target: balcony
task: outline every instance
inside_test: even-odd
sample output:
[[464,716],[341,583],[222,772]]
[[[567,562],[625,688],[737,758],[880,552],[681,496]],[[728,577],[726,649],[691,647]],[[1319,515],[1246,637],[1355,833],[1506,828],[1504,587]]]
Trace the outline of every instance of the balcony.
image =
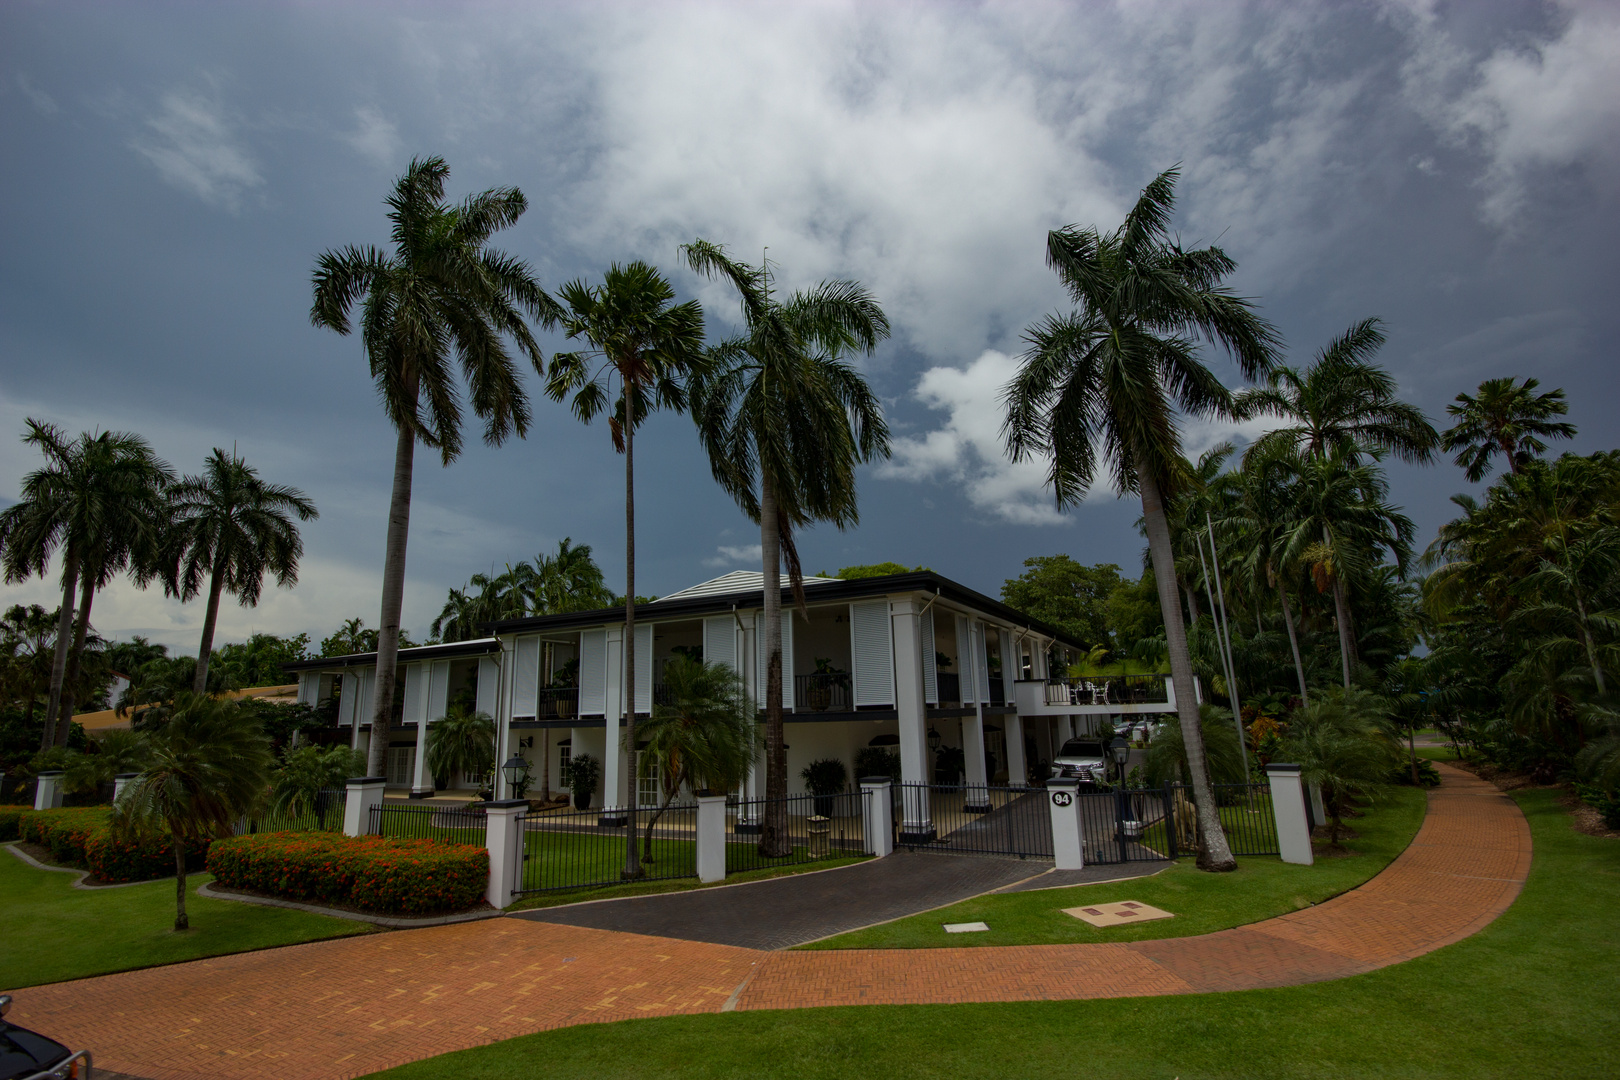
[[536,720],[572,720],[578,716],[579,691],[577,687],[559,688],[538,690]]
[[1085,677],[1062,677],[1043,680],[1021,680],[1016,684],[1017,704],[1020,715],[1107,714],[1120,715],[1173,712],[1176,706],[1173,686],[1167,674]]
[[795,711],[843,713],[852,711],[851,675],[847,673],[816,673],[794,676],[794,697]]

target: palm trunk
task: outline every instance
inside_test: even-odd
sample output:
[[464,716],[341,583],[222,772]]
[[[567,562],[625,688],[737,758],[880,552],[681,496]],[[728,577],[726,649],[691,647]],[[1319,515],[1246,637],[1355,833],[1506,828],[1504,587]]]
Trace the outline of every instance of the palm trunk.
[[1343,684],[1347,690],[1351,685],[1351,673],[1353,649],[1347,600],[1342,583],[1336,577],[1332,584],[1332,589],[1335,606],[1335,620],[1340,641]]
[[73,630],[74,601],[77,589],[79,570],[79,561],[76,552],[69,551],[64,555],[63,597],[59,610],[49,691],[40,749],[44,750],[56,745],[55,728],[60,713],[68,658]]
[[766,473],[762,478],[760,508],[763,580],[763,609],[766,662],[764,686],[766,753],[766,803],[759,843],[760,854],[766,857],[779,857],[791,854],[791,839],[788,832],[786,804],[787,770],[784,750],[780,570],[780,536],[774,485],[770,476]]
[[1303,705],[1309,705],[1307,685],[1295,626],[1291,611],[1291,607],[1284,583],[1279,573],[1278,580],[1278,587],[1281,609],[1287,629]]
[[1597,691],[1601,695],[1606,693],[1606,684],[1604,675],[1595,650],[1595,643],[1590,629],[1585,604],[1577,590],[1574,597],[1581,625],[1584,644],[1589,663],[1592,668]]
[[184,931],[189,929],[189,921],[186,909],[186,894],[187,876],[185,866],[185,852],[183,843],[179,837],[175,836],[172,843],[175,859],[176,895],[177,912],[174,927],[175,931]]
[[1186,597],[1188,612],[1188,620],[1189,624],[1196,625],[1200,617],[1200,612],[1195,591],[1192,587],[1188,587],[1183,590]]
[[193,692],[198,695],[203,695],[206,691],[208,670],[223,583],[220,565],[216,564],[211,575],[210,590],[206,610],[193,687]]
[[93,574],[85,573],[80,580],[81,599],[61,695],[60,719],[56,731],[56,746],[65,747],[70,735],[76,700],[76,685],[82,662],[82,657],[89,625],[95,587]]
[[[639,831],[638,820],[639,786],[635,702],[635,554],[633,444],[636,413],[633,386],[626,386],[625,428],[624,432],[626,499],[626,585],[624,642],[622,647],[624,684],[623,695],[625,723],[624,744],[630,771],[625,864],[621,875],[626,881],[643,877],[637,845]],[[607,752],[613,752],[610,738]]]
[[1150,551],[1164,621],[1174,689],[1202,839],[1197,860],[1198,868],[1209,871],[1231,871],[1237,868],[1219,818],[1206,757],[1185,628],[1181,618],[1168,524],[1159,487],[1147,469],[1138,467],[1139,484]]
[[[367,774],[374,777],[386,776],[387,754],[393,710],[409,524],[415,439],[414,427],[402,426],[398,434],[390,511],[385,548],[385,562],[379,627],[372,730],[367,755]],[[407,387],[407,400],[415,402],[417,389],[416,377],[412,376]]]

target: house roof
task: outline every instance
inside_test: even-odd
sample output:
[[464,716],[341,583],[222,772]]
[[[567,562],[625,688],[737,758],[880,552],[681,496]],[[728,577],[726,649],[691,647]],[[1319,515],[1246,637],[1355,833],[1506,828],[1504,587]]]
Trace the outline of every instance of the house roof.
[[[93,712],[76,714],[72,721],[79,724],[89,733],[130,728],[133,711],[120,716],[115,708]],[[247,688],[228,692],[223,695],[226,699],[235,700],[254,698],[278,704],[291,704],[297,700],[298,684],[293,684]]]
[[[485,655],[499,651],[499,642],[494,636],[476,639],[399,649],[398,663],[407,663]],[[281,666],[286,670],[293,671],[372,665],[376,663],[376,651],[333,657],[326,657],[286,663]]]
[[[806,603],[817,604],[911,592],[933,593],[956,604],[979,611],[1012,625],[1033,630],[1081,652],[1086,647],[1056,628],[930,570],[852,580],[821,578],[804,578]],[[763,574],[739,571],[660,598],[656,601],[636,605],[636,619],[666,621],[673,617],[689,618],[726,612],[733,608],[756,609],[763,606]],[[511,619],[483,625],[483,629],[502,634],[575,630],[624,622],[624,608],[613,608]],[[782,587],[783,607],[792,603],[791,589]]]

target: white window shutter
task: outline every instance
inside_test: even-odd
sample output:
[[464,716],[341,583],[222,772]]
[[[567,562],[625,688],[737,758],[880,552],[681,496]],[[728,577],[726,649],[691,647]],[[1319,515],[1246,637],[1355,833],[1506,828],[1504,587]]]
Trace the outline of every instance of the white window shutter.
[[723,616],[706,618],[703,623],[703,659],[705,663],[721,663],[736,671],[739,666],[736,636],[736,622],[730,614]]
[[939,702],[934,621],[934,615],[931,609],[922,614],[920,618],[920,646],[923,674],[925,703],[938,706]]
[[653,648],[654,626],[650,624],[638,624],[635,628],[636,649],[634,653],[636,689],[636,712],[651,714],[653,675]]
[[317,671],[306,671],[299,674],[298,703],[302,705],[315,706],[318,702],[318,697],[321,673]]
[[583,716],[602,716],[606,708],[606,630],[589,630],[581,633],[579,675],[579,713]]
[[887,599],[851,604],[852,661],[855,706],[878,706],[894,704],[892,629]]
[[1004,700],[1005,705],[1013,705],[1016,700],[1016,691],[1015,684],[1021,673],[1021,649],[1014,632],[1002,628],[999,632]]
[[976,668],[975,683],[979,702],[988,704],[990,700],[990,692],[986,628],[983,623],[976,620],[971,623]]
[[974,684],[977,667],[974,656],[971,619],[958,613],[955,618],[955,624],[957,651],[957,668],[959,675],[960,701],[965,706],[978,701],[977,690]]
[[358,685],[355,701],[357,722],[362,725],[372,723],[375,697],[375,667],[368,667],[361,670],[357,681]]
[[477,671],[476,710],[495,717],[497,710],[498,684],[500,667],[498,662],[491,657],[482,657],[479,662]]
[[351,726],[364,721],[359,719],[360,679],[353,673],[344,673],[341,677],[342,681],[340,694],[339,721],[340,726]]
[[792,611],[782,612],[782,668],[783,690],[783,709],[795,709],[794,672],[794,624]]
[[425,713],[425,665],[418,663],[406,664],[403,703],[403,722],[421,724]]
[[539,637],[520,637],[515,642],[512,716],[534,718],[537,714],[539,667],[541,644]]
[[429,687],[427,707],[427,718],[429,722],[435,722],[444,718],[448,711],[449,699],[449,684],[451,664],[447,659],[433,662],[429,671]]

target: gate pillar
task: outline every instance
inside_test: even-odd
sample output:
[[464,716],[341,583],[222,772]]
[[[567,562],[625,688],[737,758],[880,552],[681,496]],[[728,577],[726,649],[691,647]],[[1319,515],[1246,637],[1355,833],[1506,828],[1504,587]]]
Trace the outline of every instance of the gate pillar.
[[528,800],[504,800],[486,804],[486,846],[489,853],[490,875],[485,899],[495,908],[502,909],[512,902],[521,870],[523,851],[523,814],[528,808]]
[[1046,791],[1052,832],[1052,845],[1056,868],[1060,870],[1084,868],[1082,817],[1077,778],[1054,778],[1049,780]]
[[868,853],[881,858],[892,853],[894,845],[892,782],[889,776],[870,778],[862,778],[859,783],[862,796],[864,846]]
[[699,881],[705,883],[723,881],[726,876],[726,795],[697,795],[696,868]]
[[45,770],[37,774],[34,808],[36,811],[60,808],[63,804],[64,770]]
[[1266,766],[1281,858],[1284,862],[1312,866],[1314,859],[1311,841],[1311,827],[1308,819],[1304,787],[1301,781],[1301,766],[1297,764],[1272,762]]
[[344,834],[351,837],[367,835],[371,828],[371,809],[383,802],[386,782],[386,777],[359,777],[346,780],[346,794],[344,808]]

